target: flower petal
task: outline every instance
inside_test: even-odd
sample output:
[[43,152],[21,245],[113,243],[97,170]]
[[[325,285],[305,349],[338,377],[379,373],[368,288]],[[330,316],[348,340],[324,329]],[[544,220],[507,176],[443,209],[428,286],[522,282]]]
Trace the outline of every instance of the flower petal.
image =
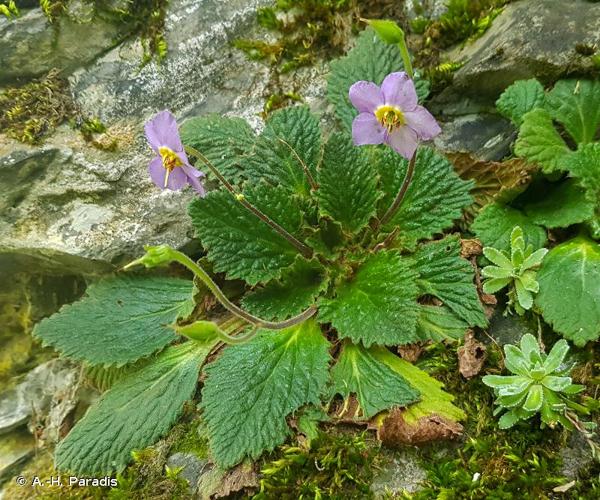
[[354,120],[352,126],[352,135],[355,145],[380,144],[384,142],[385,136],[385,130],[373,114],[365,112],[358,115]]
[[188,175],[188,182],[193,188],[200,196],[200,197],[204,197],[206,193],[205,189],[202,183],[201,177],[192,176]]
[[[187,185],[188,181],[188,176],[182,168],[176,166],[171,172],[168,178],[167,188],[171,190],[178,191]],[[163,187],[164,185],[164,178],[163,180]]]
[[399,108],[404,112],[415,110],[418,101],[414,83],[405,72],[396,72],[388,75],[383,81],[381,88],[384,98],[385,104],[394,106]]
[[406,125],[391,132],[386,141],[393,149],[405,158],[410,160],[415,153],[418,145],[418,140],[416,132]]
[[420,139],[424,140],[428,140],[432,139],[441,133],[441,128],[435,119],[427,109],[421,106],[416,106],[415,110],[404,112],[404,116],[406,120],[407,125],[416,132]]
[[165,170],[163,166],[162,159],[159,157],[155,157],[150,163],[148,169],[151,179],[158,188],[165,189],[164,184]]
[[349,98],[353,105],[360,113],[367,112],[373,113],[377,107],[381,106],[384,102],[383,95],[379,86],[371,82],[365,81],[359,81],[351,86],[349,92]]
[[153,149],[158,152],[158,148],[162,146],[168,147],[174,151],[183,151],[183,145],[180,139],[176,120],[173,114],[166,109],[155,116],[145,124],[145,131],[147,140]]

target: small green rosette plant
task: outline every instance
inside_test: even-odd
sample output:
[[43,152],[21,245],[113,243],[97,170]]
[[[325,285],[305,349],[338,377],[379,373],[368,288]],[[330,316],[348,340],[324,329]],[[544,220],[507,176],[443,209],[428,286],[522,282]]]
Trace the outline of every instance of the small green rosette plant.
[[519,347],[508,344],[504,346],[505,366],[513,375],[508,376],[494,375],[483,376],[483,382],[488,386],[493,388],[497,397],[494,415],[503,413],[499,421],[500,428],[505,429],[512,427],[521,420],[528,420],[539,413],[543,426],[555,427],[559,423],[568,429],[574,429],[573,418],[567,415],[569,409],[587,413],[587,409],[572,400],[573,396],[581,392],[585,386],[573,384],[570,375],[571,367],[564,363],[569,347],[567,341],[562,339],[557,342],[548,354],[541,352],[538,342],[533,335],[527,334],[522,337]]

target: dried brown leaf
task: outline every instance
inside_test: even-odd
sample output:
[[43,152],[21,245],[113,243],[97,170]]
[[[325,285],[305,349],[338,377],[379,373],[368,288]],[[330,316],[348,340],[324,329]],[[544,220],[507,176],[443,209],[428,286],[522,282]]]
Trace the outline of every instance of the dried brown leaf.
[[439,440],[444,440],[457,438],[461,434],[463,429],[462,425],[458,423],[435,414],[420,418],[415,424],[411,424],[407,423],[403,416],[404,410],[400,409],[394,409],[387,416],[377,430],[377,436],[384,446],[393,448],[409,444],[417,445]]
[[462,376],[468,379],[480,373],[487,355],[485,345],[475,340],[473,331],[468,329],[465,335],[464,345],[457,350],[459,370]]

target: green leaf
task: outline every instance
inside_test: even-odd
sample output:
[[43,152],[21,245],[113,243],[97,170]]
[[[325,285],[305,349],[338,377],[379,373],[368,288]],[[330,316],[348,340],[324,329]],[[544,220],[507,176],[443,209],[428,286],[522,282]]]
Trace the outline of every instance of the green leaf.
[[546,231],[541,227],[531,222],[523,213],[516,209],[498,204],[494,203],[488,205],[478,214],[471,227],[485,247],[492,247],[499,250],[510,252],[510,236],[515,226],[519,226],[523,229],[527,244],[531,244],[536,249],[543,247],[546,243]]
[[519,304],[523,309],[528,310],[533,306],[533,296],[531,292],[525,288],[524,284],[522,283],[521,279],[518,278],[514,280],[517,297]]
[[458,340],[462,338],[469,325],[455,314],[446,306],[441,306],[425,305],[419,304],[420,313],[417,322],[417,335],[418,339],[424,341],[430,340],[437,342],[444,340]]
[[409,424],[414,424],[421,418],[435,414],[453,421],[465,420],[466,416],[463,410],[453,405],[454,396],[443,391],[443,384],[438,381],[419,368],[395,355],[387,349],[381,347],[371,350],[373,357],[388,366],[408,381],[411,386],[420,392],[420,400],[406,409],[403,413],[404,420]]
[[325,268],[317,260],[309,261],[298,259],[292,267],[283,271],[281,279],[269,282],[264,287],[256,289],[242,299],[242,306],[251,313],[264,319],[275,320],[283,320],[300,313],[314,303],[317,296],[327,288],[328,282]]
[[200,366],[213,346],[187,342],[181,345],[170,347],[157,356],[153,361],[135,373],[119,381],[93,405],[58,446],[56,452],[57,468],[80,474],[105,474],[121,470],[131,461],[131,450],[141,449],[153,444],[169,430],[181,412],[184,403],[192,397],[196,388]]
[[318,118],[305,106],[294,106],[285,108],[272,113],[263,132],[259,137],[252,154],[245,163],[245,176],[250,182],[255,183],[262,179],[275,186],[280,186],[292,193],[306,196],[310,191],[310,186],[304,169],[307,168],[314,178],[321,153],[321,131]]
[[444,239],[424,245],[413,255],[416,262],[414,269],[420,274],[417,281],[421,295],[426,294],[432,295],[443,301],[457,316],[465,321],[470,325],[487,326],[487,321],[473,281],[474,277],[474,271],[472,265],[460,256],[460,240],[458,236],[449,236]]
[[484,247],[483,252],[484,256],[492,263],[499,267],[507,270],[512,271],[513,267],[512,263],[507,255],[500,251],[492,247]]
[[341,134],[334,134],[325,145],[323,160],[318,172],[318,181],[319,187],[317,194],[321,216],[328,216],[341,223],[344,230],[349,233],[354,234],[366,226],[371,218],[376,214],[377,202],[380,194],[377,190],[378,179],[374,167],[369,161],[364,149],[354,146],[350,138]]
[[361,346],[350,343],[345,343],[337,362],[331,370],[332,384],[331,395],[339,394],[346,398],[352,394],[356,395],[362,411],[362,417],[368,419],[379,412],[393,407],[406,406],[418,399],[419,393],[408,384],[404,378],[385,364],[374,358],[370,351]]
[[521,376],[509,376],[491,375],[487,375],[482,378],[482,382],[486,385],[493,388],[502,388],[512,386],[516,386],[520,388],[519,392],[526,389],[531,380],[530,378]]
[[316,322],[310,320],[299,325],[280,331],[262,331],[248,343],[227,347],[219,358],[205,369],[207,377],[202,393],[202,406],[209,433],[209,441],[212,454],[219,466],[228,468],[248,457],[256,460],[264,450],[272,450],[285,441],[289,432],[286,417],[304,405],[311,403],[316,405],[328,379],[329,345]]
[[551,390],[556,392],[560,392],[564,390],[571,385],[572,380],[571,377],[547,376],[541,380],[541,384],[547,388]]
[[535,109],[525,115],[519,133],[514,149],[516,155],[525,158],[531,162],[539,164],[545,173],[561,170],[561,159],[572,152],[555,128],[552,121],[552,117],[548,111],[544,109]]
[[[586,198],[586,192],[574,178],[558,183],[543,183],[544,188],[534,199],[525,204],[523,210],[532,223],[548,228],[567,227],[574,224],[580,223],[592,218],[594,213],[594,204],[592,200]],[[569,156],[569,163],[574,162],[578,153]],[[532,193],[528,190],[528,199],[532,199]]]
[[176,339],[174,332],[168,325],[173,323],[186,307],[193,285],[191,281],[172,278],[120,276],[103,280],[88,287],[85,297],[70,305],[63,306],[60,311],[36,325],[33,333],[46,345],[50,345],[66,356],[95,365],[123,365],[149,355]]
[[514,281],[510,278],[491,278],[493,279],[486,280],[483,285],[483,292],[489,294],[493,294],[504,288],[510,284]]
[[511,410],[501,416],[498,423],[500,429],[507,429],[513,427],[520,419],[519,415],[514,411]]
[[541,407],[543,402],[543,391],[541,385],[533,385],[529,390],[527,397],[522,407],[526,411],[530,412],[534,412],[538,411]]
[[[253,131],[246,121],[240,118],[231,118],[212,114],[185,120],[180,129],[182,142],[198,150],[212,163],[223,176],[233,183],[238,183],[243,175],[243,163],[245,158],[249,156],[254,144],[256,137]],[[201,163],[198,163],[200,170],[206,170]]]
[[588,341],[597,340],[600,336],[600,245],[582,237],[578,237],[555,247],[547,254],[537,275],[540,289],[535,301],[545,320],[558,332],[581,348]]
[[[384,228],[389,231],[399,225],[400,231],[397,241],[401,246],[413,250],[419,240],[428,239],[452,226],[454,222],[462,216],[463,209],[470,205],[473,200],[469,192],[474,185],[472,181],[464,181],[460,179],[447,159],[428,147],[420,147],[417,152],[414,176],[401,205],[395,216]],[[383,212],[389,207],[403,182],[408,162],[387,147],[388,151],[380,151],[375,158],[381,177],[381,189],[385,192]]]
[[[242,278],[252,285],[279,277],[283,268],[291,266],[298,255],[298,250],[285,239],[244,207],[227,191],[212,191],[203,198],[197,198],[189,205],[189,212],[197,234],[207,252],[216,272],[225,272],[228,278]],[[285,189],[261,183],[247,188],[245,195],[250,202],[292,234],[298,233],[302,220],[302,214],[298,205]]]
[[547,357],[544,362],[544,369],[546,374],[548,375],[556,371],[560,367],[564,360],[569,350],[569,346],[566,340],[561,339],[555,343]]
[[579,144],[586,144],[592,142],[600,124],[600,82],[588,80],[560,80],[547,95],[547,108],[553,118],[562,124],[574,140]]
[[567,158],[563,159],[563,165],[572,175],[578,179],[581,185],[585,188],[588,200],[596,205],[596,207],[600,207],[600,142],[581,146],[577,152]]
[[416,323],[419,310],[416,300],[417,296],[416,274],[395,251],[382,251],[368,257],[351,278],[339,284],[334,298],[323,298],[320,302],[319,318],[321,322],[330,322],[342,338],[349,338],[356,343],[361,342],[367,347],[373,344],[393,345],[410,343],[416,340]]
[[532,360],[531,355],[535,353],[535,354],[540,355],[540,347],[537,339],[533,335],[529,334],[526,334],[521,337],[520,343],[520,347],[522,352],[526,359]]
[[545,99],[544,88],[538,80],[534,79],[522,80],[516,82],[507,88],[496,102],[496,107],[501,114],[512,121],[517,126],[521,125],[524,115],[535,108],[544,108]]
[[505,365],[508,370],[515,374],[523,376],[529,376],[530,361],[526,358],[520,349],[513,345],[509,344],[504,344],[505,360]]
[[[372,29],[368,28],[358,35],[355,47],[345,56],[332,62],[330,75],[328,79],[327,96],[328,100],[334,105],[336,114],[346,129],[350,132],[353,119],[358,113],[350,101],[348,96],[349,88],[355,83],[362,80],[374,82],[379,86],[388,74],[403,70],[402,58],[397,46],[389,45],[382,41]],[[424,100],[429,92],[429,82],[416,77],[415,82],[416,91],[420,101]]]

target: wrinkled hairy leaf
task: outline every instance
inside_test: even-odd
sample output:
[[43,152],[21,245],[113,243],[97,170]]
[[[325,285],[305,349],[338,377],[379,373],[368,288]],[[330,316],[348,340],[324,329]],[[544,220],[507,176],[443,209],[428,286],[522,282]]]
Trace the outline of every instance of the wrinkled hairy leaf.
[[543,228],[531,222],[529,218],[519,210],[506,206],[494,203],[485,207],[477,216],[472,225],[472,229],[485,247],[492,247],[499,250],[510,252],[510,236],[513,230],[516,226],[520,226],[524,231],[526,242],[532,245],[536,249],[543,247],[547,241],[546,232]]
[[321,215],[341,223],[343,229],[347,232],[353,234],[364,228],[376,213],[377,203],[380,194],[377,189],[378,178],[377,174],[364,149],[354,146],[350,137],[340,134],[334,134],[326,144],[322,163],[318,171],[318,181],[319,187],[317,195]]
[[382,251],[368,257],[356,271],[354,275],[337,286],[335,298],[321,298],[319,313],[320,322],[330,322],[342,338],[350,338],[354,343],[362,342],[367,348],[373,344],[395,345],[411,343],[416,340],[416,323],[419,310],[416,300],[417,296],[416,274],[398,253],[391,251]]
[[[336,115],[347,130],[351,130],[351,125],[354,118],[358,113],[350,101],[348,96],[349,88],[357,81],[370,81],[380,85],[385,77],[391,73],[403,70],[403,62],[397,46],[389,45],[382,41],[372,29],[368,28],[359,35],[353,49],[345,56],[332,62],[330,75],[328,79],[327,98],[335,107]],[[415,79],[415,85],[420,102],[424,100],[429,93],[429,81],[420,79],[417,75]]]
[[123,365],[149,355],[175,340],[176,336],[169,326],[182,314],[192,293],[193,286],[192,281],[172,278],[140,276],[120,276],[102,280],[89,286],[85,296],[77,302],[62,307],[60,311],[36,325],[33,334],[40,339],[44,345],[52,346],[66,356],[95,365]]
[[563,159],[564,168],[568,170],[572,176],[576,178],[585,189],[588,200],[595,203],[597,207],[600,207],[600,142],[589,144],[583,146],[575,153],[567,158]]
[[318,295],[327,288],[328,282],[326,269],[316,260],[308,261],[299,258],[292,267],[283,271],[281,279],[271,281],[261,288],[257,288],[242,299],[242,306],[251,313],[264,319],[273,320],[283,320],[300,313],[314,303]]
[[459,421],[466,418],[464,411],[452,404],[454,396],[441,390],[444,385],[416,366],[400,358],[384,348],[376,348],[371,351],[374,358],[385,364],[406,379],[411,386],[420,392],[420,400],[403,411],[404,420],[410,424],[416,424],[421,418],[436,415],[454,421]]
[[535,302],[541,311],[544,318],[556,331],[579,346],[583,346],[586,342],[596,340],[600,337],[600,245],[583,237],[579,237],[556,246],[547,254],[537,275],[540,289]]
[[457,316],[451,309],[446,306],[420,305],[420,313],[417,322],[417,333],[419,340],[426,341],[430,340],[435,342],[439,342],[443,340],[460,340],[469,326],[467,322]]
[[[298,255],[298,250],[269,226],[236,201],[230,193],[224,190],[210,192],[203,198],[197,198],[189,205],[189,211],[196,233],[207,252],[216,272],[225,272],[229,279],[241,278],[252,285],[279,277],[283,269],[292,265]],[[298,205],[285,189],[262,183],[246,188],[245,195],[248,200],[264,213],[291,233],[297,233],[302,222],[302,214]]]
[[458,236],[450,236],[440,240],[421,246],[413,256],[416,263],[414,268],[419,275],[417,282],[420,294],[432,295],[443,301],[459,318],[465,321],[471,326],[487,326],[487,321],[474,282],[474,269],[468,261],[460,257],[460,240]]
[[[181,138],[183,143],[196,149],[206,157],[226,179],[233,183],[238,183],[243,176],[243,163],[245,158],[249,156],[256,139],[254,132],[244,119],[227,117],[211,114],[186,120],[181,127]],[[206,172],[205,166],[201,162],[197,164],[199,168],[210,176],[210,172]]]
[[257,140],[252,154],[244,163],[244,175],[250,182],[255,183],[262,179],[275,186],[280,186],[289,192],[300,195],[308,195],[310,187],[305,170],[306,168],[314,178],[321,154],[321,132],[319,120],[306,106],[294,106],[275,111],[270,117],[264,130]]
[[521,125],[524,115],[535,108],[544,108],[545,100],[544,88],[538,80],[533,79],[521,80],[516,82],[507,88],[496,102],[496,107],[501,114],[512,121],[517,126]]
[[131,461],[131,451],[141,449],[153,444],[169,430],[181,412],[184,403],[192,397],[195,391],[200,367],[212,346],[188,342],[167,349],[138,371],[119,381],[92,406],[56,449],[56,463],[58,469],[81,474],[105,474],[121,471]]
[[353,394],[357,396],[363,418],[370,418],[381,411],[395,407],[408,405],[418,399],[419,392],[412,388],[401,375],[394,371],[390,367],[374,358],[371,351],[359,345],[349,343],[345,343],[341,353],[331,372],[332,382],[331,395],[339,394],[346,398]]
[[205,369],[207,377],[202,393],[202,407],[209,432],[209,443],[212,454],[218,465],[225,468],[233,466],[247,457],[254,459],[284,442],[289,432],[286,417],[306,404],[319,404],[319,396],[324,389],[328,378],[329,344],[313,319],[299,325],[280,331],[263,330],[252,340],[244,344],[227,347],[219,358]]
[[[397,225],[400,229],[397,241],[401,247],[413,250],[419,240],[428,239],[452,226],[454,222],[462,216],[463,210],[472,204],[473,200],[469,192],[475,183],[461,180],[455,172],[451,163],[443,156],[428,147],[420,147],[417,152],[414,176],[400,207],[393,219],[383,228],[389,232]],[[385,197],[380,205],[382,213],[390,206],[404,179],[408,162],[388,148],[378,150],[374,156],[381,178],[380,188],[384,191]]]

